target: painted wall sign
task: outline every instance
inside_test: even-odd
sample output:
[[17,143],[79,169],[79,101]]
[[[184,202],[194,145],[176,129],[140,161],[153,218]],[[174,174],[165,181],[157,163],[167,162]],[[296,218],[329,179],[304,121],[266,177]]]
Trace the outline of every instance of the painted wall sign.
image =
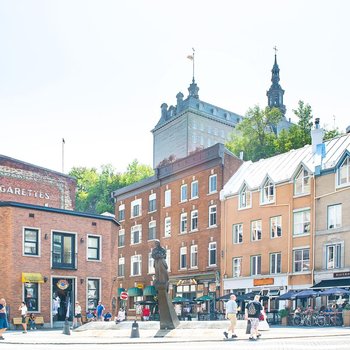
[[50,194],[45,192],[38,191],[30,189],[26,189],[17,187],[15,187],[0,185],[0,193],[2,193],[14,195],[29,197],[39,198],[46,199],[50,199]]

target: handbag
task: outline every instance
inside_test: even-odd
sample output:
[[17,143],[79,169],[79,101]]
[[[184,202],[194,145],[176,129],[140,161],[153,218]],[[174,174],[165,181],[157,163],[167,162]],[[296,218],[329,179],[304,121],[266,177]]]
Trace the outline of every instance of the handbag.
[[261,312],[259,316],[259,321],[264,321],[264,316]]
[[251,322],[252,321],[248,320],[246,330],[246,334],[250,334],[251,332]]

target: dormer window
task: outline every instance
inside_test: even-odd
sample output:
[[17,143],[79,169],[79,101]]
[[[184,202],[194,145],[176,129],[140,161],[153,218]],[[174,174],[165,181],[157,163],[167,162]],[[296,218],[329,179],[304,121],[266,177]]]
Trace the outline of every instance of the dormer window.
[[275,200],[275,187],[273,182],[269,179],[267,179],[264,184],[261,191],[261,204],[265,204],[274,202]]
[[244,185],[241,190],[239,194],[239,209],[242,209],[251,207],[251,193],[248,189],[246,185]]
[[350,184],[350,157],[348,156],[347,156],[337,171],[337,186],[345,186]]
[[298,195],[309,194],[310,192],[310,175],[308,171],[303,167],[301,167],[294,180],[294,195]]

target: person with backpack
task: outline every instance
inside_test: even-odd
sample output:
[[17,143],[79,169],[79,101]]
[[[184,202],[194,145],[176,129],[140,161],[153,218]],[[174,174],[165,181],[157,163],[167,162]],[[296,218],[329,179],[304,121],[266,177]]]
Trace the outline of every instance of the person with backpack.
[[260,302],[260,295],[255,295],[254,300],[248,303],[248,304],[245,311],[245,318],[249,321],[251,325],[250,334],[249,340],[255,341],[257,340],[259,335],[258,331],[259,323],[259,318],[262,310],[262,306]]

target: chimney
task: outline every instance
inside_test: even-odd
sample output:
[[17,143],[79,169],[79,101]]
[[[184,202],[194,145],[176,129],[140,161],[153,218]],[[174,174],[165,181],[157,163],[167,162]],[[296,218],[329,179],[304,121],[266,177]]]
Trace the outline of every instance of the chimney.
[[239,156],[240,159],[243,160],[244,154],[244,152],[242,151],[240,151]]
[[324,130],[319,126],[320,120],[321,119],[317,118],[315,120],[315,128],[311,130],[312,148],[313,153],[316,153],[317,150],[317,146],[322,144],[323,142]]

